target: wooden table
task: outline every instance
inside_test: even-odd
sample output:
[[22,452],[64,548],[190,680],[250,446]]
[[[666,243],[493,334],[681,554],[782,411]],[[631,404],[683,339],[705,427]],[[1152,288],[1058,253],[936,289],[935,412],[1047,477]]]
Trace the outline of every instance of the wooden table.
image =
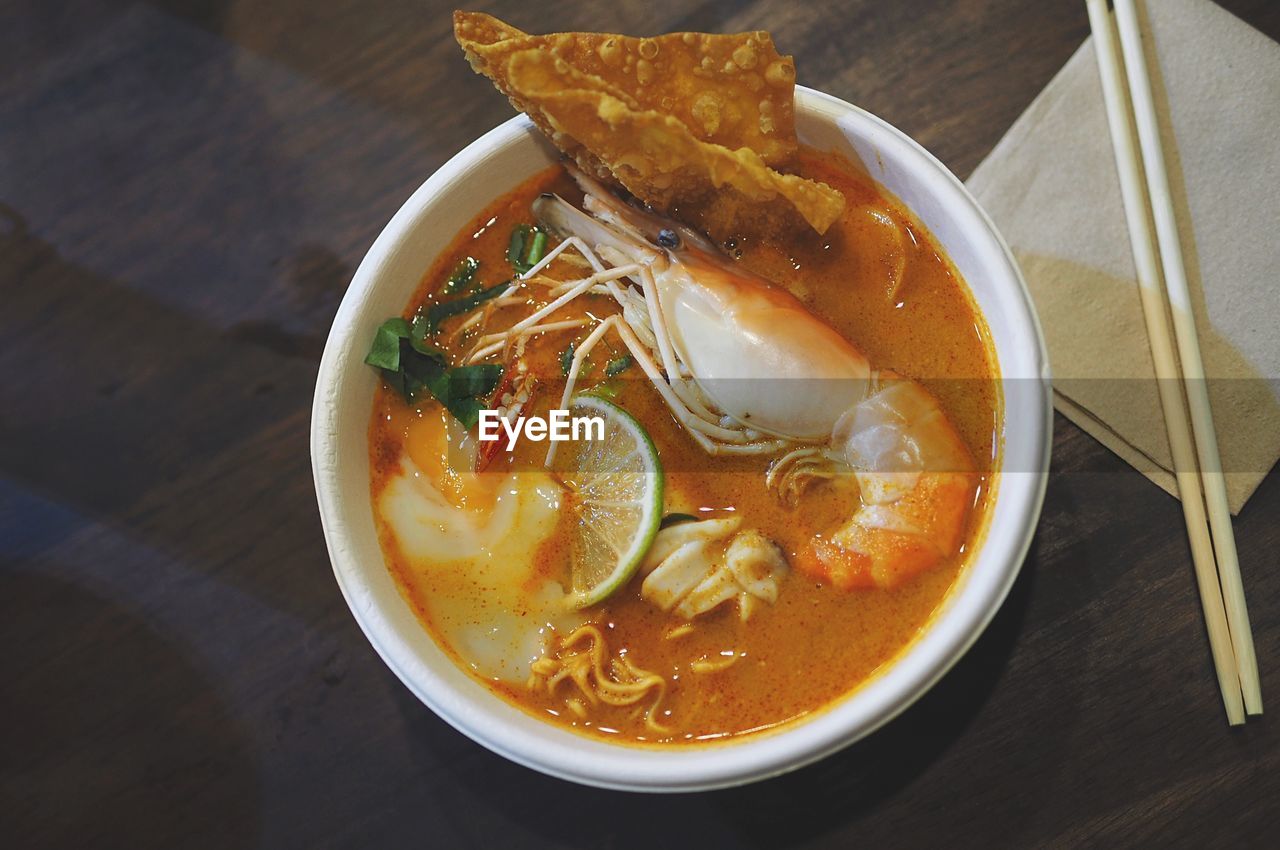
[[[389,216],[429,173],[511,110],[466,64],[450,37],[448,4],[407,1],[15,2],[0,4],[0,651],[0,846],[217,846],[641,847],[798,844],[808,846],[1257,846],[1276,829],[1280,750],[1271,718],[1228,730],[1213,676],[1177,503],[1059,417],[1044,519],[1020,581],[991,627],[950,675],[888,728],[816,766],[752,788],[698,795],[651,798],[578,788],[508,763],[456,734],[408,693],[360,634],[332,579],[312,489],[306,434],[316,365],[332,316],[357,263]],[[871,109],[913,136],[966,176],[1088,34],[1083,2],[657,2],[614,0],[596,4],[496,2],[493,11],[529,29],[771,29],[780,47],[799,56],[799,80]],[[1272,474],[1236,522],[1266,694],[1280,701],[1280,475]],[[1280,36],[1280,6],[1269,0],[1233,0],[1226,5],[1273,37]]]

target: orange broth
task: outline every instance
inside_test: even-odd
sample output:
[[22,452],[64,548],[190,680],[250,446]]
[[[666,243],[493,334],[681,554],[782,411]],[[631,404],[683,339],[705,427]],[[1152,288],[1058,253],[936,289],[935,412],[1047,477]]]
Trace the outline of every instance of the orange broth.
[[[867,179],[837,157],[804,150],[798,172],[841,189],[847,200],[846,213],[824,236],[809,232],[780,239],[736,240],[727,249],[744,266],[784,286],[870,357],[873,364],[920,380],[936,394],[983,473],[961,553],[895,590],[840,591],[792,570],[781,585],[778,600],[742,624],[732,603],[696,619],[696,629],[678,638],[667,637],[680,620],[642,599],[636,579],[592,613],[613,651],[668,679],[659,718],[669,731],[654,733],[636,707],[595,706],[585,719],[568,710],[562,695],[550,695],[508,682],[481,679],[493,691],[532,714],[584,733],[630,743],[709,741],[772,729],[820,710],[865,684],[901,653],[924,628],[956,581],[982,533],[993,496],[991,470],[998,449],[1002,418],[995,359],[984,322],[962,280],[923,227]],[[795,507],[785,507],[763,485],[769,457],[710,458],[680,427],[637,367],[615,382],[617,402],[644,424],[657,447],[666,473],[666,509],[714,518],[736,511],[791,556],[813,535],[830,531],[858,507],[856,492],[821,484],[810,489]],[[485,286],[499,282],[511,270],[504,255],[512,224],[532,221],[529,204],[540,192],[554,191],[576,204],[582,197],[558,165],[537,175],[491,205],[463,230],[431,269],[405,315],[436,298],[442,282],[466,255],[478,259]],[[369,433],[374,501],[411,447],[413,421],[439,407],[431,400],[412,408],[385,386],[376,397]],[[438,629],[427,604],[434,589],[420,565],[405,557],[382,516],[377,521],[388,566],[404,595],[438,643],[466,669],[472,669]],[[537,574],[567,580],[571,514],[564,510],[557,530],[534,555]],[[531,361],[559,375],[558,354],[586,331],[571,330],[533,339],[527,348]],[[525,444],[498,465],[536,464],[546,444]],[[717,673],[693,672],[693,661],[733,657],[735,663]],[[903,248],[868,210],[889,218],[910,237]],[[588,296],[593,316],[616,312],[608,298]],[[560,395],[558,387],[540,397],[534,411],[544,413]],[[896,297],[889,298],[891,276],[902,269]],[[459,340],[447,353],[459,356],[468,346]],[[626,351],[613,339],[611,357]]]

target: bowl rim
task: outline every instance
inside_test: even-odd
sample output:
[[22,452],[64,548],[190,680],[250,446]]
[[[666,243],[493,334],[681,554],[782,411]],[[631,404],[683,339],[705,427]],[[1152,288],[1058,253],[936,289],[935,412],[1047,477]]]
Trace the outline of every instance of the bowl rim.
[[[403,204],[381,232],[358,267],[337,311],[321,360],[312,410],[310,441],[314,479],[326,543],[338,585],[361,630],[384,662],[422,702],[462,734],[508,759],[546,774],[592,786],[633,791],[679,792],[727,787],[765,779],[811,764],[876,731],[911,706],[963,657],[1001,608],[1022,567],[1036,529],[1045,494],[1052,437],[1052,412],[1049,365],[1043,333],[1018,263],[994,223],[956,176],[918,143],[877,116],[833,96],[796,85],[796,114],[813,112],[834,122],[844,116],[864,123],[882,144],[897,147],[942,183],[949,215],[967,217],[991,241],[1019,298],[1001,307],[1016,315],[1014,324],[1027,332],[1018,339],[1027,377],[1039,379],[1036,394],[1023,394],[1029,442],[1018,471],[1001,471],[993,513],[1002,501],[1015,500],[1016,519],[1005,522],[1008,532],[989,527],[975,560],[994,546],[1001,570],[966,576],[964,594],[977,598],[963,611],[950,599],[912,644],[873,680],[814,715],[773,732],[728,742],[681,748],[640,747],[600,741],[546,724],[579,746],[565,747],[521,737],[515,726],[469,714],[448,683],[432,675],[427,683],[410,674],[406,660],[412,653],[369,599],[343,513],[351,509],[338,498],[338,430],[333,424],[332,401],[347,371],[337,359],[351,349],[355,318],[389,258],[396,253],[434,197],[466,173],[489,152],[519,143],[530,135],[531,122],[519,114],[479,137],[434,172]],[[581,759],[580,749],[593,750],[591,759]],[[1010,377],[1001,361],[1002,380]]]

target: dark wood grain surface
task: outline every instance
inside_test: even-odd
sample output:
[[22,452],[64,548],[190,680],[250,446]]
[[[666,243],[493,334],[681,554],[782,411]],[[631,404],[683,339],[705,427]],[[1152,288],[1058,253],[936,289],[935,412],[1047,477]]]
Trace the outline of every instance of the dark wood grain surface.
[[[353,846],[524,847],[810,846],[815,847],[1274,846],[1280,797],[1280,747],[1272,718],[1228,730],[1216,691],[1177,503],[1059,417],[1044,517],[1023,574],[995,622],[963,661],[925,698],[880,733],[813,767],[751,788],[697,795],[646,797],[583,789],[517,767],[465,740],[417,702],[380,661],[355,625],[332,579],[312,491],[307,440],[309,406],[322,340],[354,268],[382,226],[421,180],[477,135],[510,115],[508,104],[470,71],[450,37],[448,5],[410,0],[113,2],[0,2],[0,819],[3,847]],[[864,106],[910,133],[965,177],[1088,34],[1083,3],[1034,0],[809,3],[616,0],[591,4],[500,2],[490,9],[529,29],[768,30],[799,62],[799,80]],[[1236,522],[1266,695],[1280,701],[1280,475],[1273,473]],[[1280,36],[1280,3],[1234,0],[1225,5],[1272,37]]]

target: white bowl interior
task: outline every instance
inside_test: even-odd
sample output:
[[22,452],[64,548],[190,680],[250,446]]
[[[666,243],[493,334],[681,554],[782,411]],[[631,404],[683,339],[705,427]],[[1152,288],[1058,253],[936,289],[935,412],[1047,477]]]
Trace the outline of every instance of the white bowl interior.
[[867,734],[903,710],[954,664],[994,615],[1017,574],[1038,518],[1047,468],[1051,414],[1046,356],[1036,316],[1014,261],[989,220],[952,174],[909,138],[868,113],[829,96],[797,88],[797,122],[802,141],[859,162],[926,225],[968,283],[989,325],[1003,377],[1018,381],[1020,392],[1006,392],[1005,436],[996,501],[985,543],[927,631],[888,671],[830,709],[780,732],[719,745],[664,749],[626,747],[580,736],[536,719],[500,700],[457,667],[421,626],[384,565],[371,513],[366,435],[378,376],[361,361],[380,321],[401,312],[433,260],[482,207],[554,160],[554,154],[523,116],[504,123],[455,156],[414,193],[385,228],[361,264],[335,318],[321,364],[313,410],[312,451],[318,498],[335,575],[358,622],[385,662],[418,697],[455,728],[501,755],[546,773],[596,786],[652,791],[685,791],[738,784],[771,776],[811,762]]

